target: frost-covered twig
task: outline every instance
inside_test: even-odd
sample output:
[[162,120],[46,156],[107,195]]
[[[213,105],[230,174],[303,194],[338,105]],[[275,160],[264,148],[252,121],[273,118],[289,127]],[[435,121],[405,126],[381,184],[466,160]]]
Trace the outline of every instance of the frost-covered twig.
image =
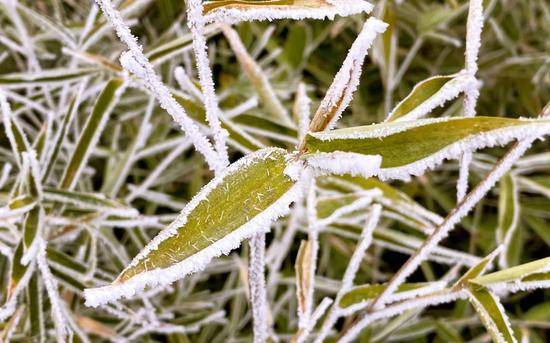
[[333,82],[327,92],[311,122],[309,130],[312,132],[317,132],[332,128],[343,112],[348,106],[359,83],[365,57],[374,40],[377,36],[385,31],[388,25],[375,17],[371,17],[364,24],[362,30],[352,45],[339,71],[334,78]]
[[52,313],[56,331],[56,337],[59,342],[64,342],[66,337],[69,333],[69,330],[65,316],[64,301],[59,297],[57,283],[55,278],[52,274],[48,265],[46,257],[46,242],[39,238],[39,250],[37,256],[37,264],[41,274],[50,301]]
[[[473,191],[468,194],[450,213],[444,221],[426,240],[417,252],[407,260],[407,261],[392,278],[385,288],[370,306],[370,310],[377,311],[382,309],[388,298],[425,259],[430,253],[448,234],[461,219],[468,214],[471,210],[487,193],[495,184],[531,146],[535,139],[528,139],[517,142],[507,153],[494,167],[490,173],[479,183]],[[368,318],[374,314],[365,312],[361,317],[347,332],[345,336],[349,340],[353,339],[369,322]]]
[[261,343],[266,341],[269,335],[269,325],[267,297],[265,277],[265,250],[266,246],[265,237],[265,233],[260,233],[251,237],[249,241],[250,249],[250,259],[248,272],[248,276],[250,291],[250,300],[252,308],[254,343]]
[[298,137],[299,141],[302,141],[306,134],[309,128],[310,123],[311,107],[311,100],[308,96],[306,86],[304,83],[300,83],[296,93],[296,97],[293,110],[294,116],[298,118]]
[[187,135],[198,151],[202,153],[211,169],[218,172],[227,166],[227,161],[219,158],[218,154],[204,135],[200,132],[198,127],[188,116],[185,111],[176,101],[171,94],[169,89],[164,85],[143,53],[142,48],[137,42],[137,38],[133,36],[128,26],[125,25],[121,15],[114,7],[110,0],[96,0],[96,1],[112,25],[120,39],[127,45],[130,51],[121,55],[121,62],[124,67],[144,81],[148,88],[155,96],[161,105],[172,117]]
[[193,37],[192,42],[195,55],[199,79],[204,97],[204,102],[206,113],[206,119],[211,127],[213,132],[214,143],[215,149],[218,153],[219,159],[227,165],[229,164],[226,142],[228,134],[226,130],[222,129],[220,119],[223,114],[218,105],[218,101],[214,86],[214,83],[207,52],[208,48],[205,33],[205,21],[203,15],[203,7],[202,0],[189,0],[187,3],[187,23]]
[[301,276],[306,280],[301,280],[305,285],[305,289],[297,288],[302,294],[298,296],[302,304],[298,309],[299,325],[300,330],[308,327],[312,317],[314,296],[315,275],[317,264],[319,245],[319,228],[318,217],[316,208],[317,202],[317,187],[315,179],[309,170],[306,172],[309,178],[308,183],[306,199],[306,210],[308,226],[308,240],[306,244],[307,249],[305,249],[307,256],[305,256],[305,275]]
[[353,281],[364,257],[365,252],[369,246],[372,240],[372,234],[377,225],[380,218],[382,207],[376,204],[371,207],[369,216],[361,234],[361,237],[349,262],[343,278],[341,287],[337,294],[333,305],[326,317],[319,332],[316,337],[315,343],[319,343],[323,342],[338,319],[341,314],[341,309],[339,305],[340,301],[345,293],[349,291],[353,285]]
[[[481,44],[481,34],[483,26],[483,4],[482,0],[469,0],[469,7],[467,23],[465,62],[465,69],[468,75],[475,78],[478,68],[477,62],[479,51]],[[457,184],[457,201],[461,201],[466,194],[468,187],[469,166],[472,159],[472,152],[465,152],[460,160],[459,178]],[[464,117],[473,117],[476,113],[476,106],[479,95],[479,83],[475,82],[466,88],[464,102]]]
[[422,308],[443,304],[455,301],[459,299],[463,299],[467,296],[463,290],[456,291],[452,290],[445,290],[429,295],[400,302],[396,304],[393,304],[375,312],[368,316],[364,316],[349,329],[338,341],[340,343],[348,343],[353,341],[359,334],[363,328],[367,327],[371,323],[377,320],[388,318],[401,314],[405,311],[413,309]]

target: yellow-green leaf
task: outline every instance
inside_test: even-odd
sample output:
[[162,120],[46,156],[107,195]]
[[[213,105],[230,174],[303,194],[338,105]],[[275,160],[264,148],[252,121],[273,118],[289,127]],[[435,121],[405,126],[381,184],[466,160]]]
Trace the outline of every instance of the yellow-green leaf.
[[525,279],[529,280],[529,276],[538,274],[550,271],[550,257],[541,259],[531,262],[506,269],[472,279],[469,281],[472,283],[483,286],[489,286],[494,284],[498,284],[510,282],[525,281]]
[[[491,117],[426,119],[407,122],[384,123],[366,126],[342,129],[325,132],[309,133],[306,137],[305,147],[307,151],[306,158],[321,153],[329,153],[340,152],[356,155],[378,155],[382,158],[381,169],[375,174],[384,179],[389,178],[408,179],[410,175],[421,175],[427,169],[433,168],[446,159],[457,158],[464,152],[504,144],[512,140],[528,137],[542,136],[550,132],[550,120],[532,120]],[[343,173],[348,171],[342,169]]]
[[[355,287],[343,295],[340,301],[339,306],[342,308],[347,308],[353,305],[359,304],[369,300],[375,299],[385,288],[387,284],[368,284]],[[411,291],[417,291],[421,289],[431,285],[428,281],[424,283],[407,283],[400,285],[395,294],[403,293]]]
[[60,184],[60,188],[67,189],[71,188],[76,181],[79,174],[84,167],[91,152],[97,143],[106,122],[117,100],[123,85],[123,79],[113,79],[107,83],[105,87],[99,96],[79,138],[75,148],[71,155],[71,158],[65,170],[63,178]]
[[513,242],[514,234],[517,229],[519,220],[519,198],[517,182],[513,176],[507,173],[500,181],[499,193],[498,224],[496,235],[496,239],[499,244],[503,244],[504,250],[500,256],[499,263],[501,268],[505,268],[510,265],[514,265]]
[[478,288],[476,289],[469,289],[468,293],[470,300],[484,325],[495,343],[514,343],[516,340],[508,318],[503,307],[496,296],[486,289],[482,288]]
[[285,173],[288,155],[283,149],[270,148],[250,154],[228,167],[225,172],[207,184],[184,209],[178,218],[143,249],[127,268],[121,273],[113,285],[97,289],[86,290],[87,303],[92,306],[107,302],[123,296],[128,297],[144,287],[170,283],[188,274],[202,269],[213,258],[229,252],[240,245],[241,241],[258,232],[266,231],[273,220],[287,213],[289,204],[300,194],[300,186]]
[[[433,108],[441,103],[437,98],[445,98],[444,92],[449,92],[464,82],[463,78],[457,78],[456,74],[451,75],[440,75],[431,77],[416,84],[410,94],[399,103],[396,106],[388,116],[386,121],[390,122],[406,116],[415,119],[415,112],[425,112],[430,110],[426,107],[424,110],[421,105],[425,104],[429,107]],[[429,106],[428,101],[438,102],[432,106]]]

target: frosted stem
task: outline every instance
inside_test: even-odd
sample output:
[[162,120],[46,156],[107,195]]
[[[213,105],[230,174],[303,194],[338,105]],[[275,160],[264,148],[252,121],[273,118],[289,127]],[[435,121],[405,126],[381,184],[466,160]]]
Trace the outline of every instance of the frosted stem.
[[143,53],[142,47],[138,43],[137,38],[133,36],[128,26],[124,24],[121,14],[115,8],[110,0],[96,0],[96,1],[122,41],[126,44],[131,52],[121,55],[121,62],[123,66],[144,81],[145,85],[157,99],[163,109],[165,109],[188,136],[195,147],[205,158],[210,168],[218,173],[227,166],[227,161],[220,159],[209,140],[200,132],[198,127],[188,116],[185,111],[176,101],[171,94],[169,89],[164,85]]
[[201,0],[187,0],[188,9],[187,14],[188,26],[193,37],[192,42],[195,55],[198,74],[200,83],[204,97],[204,102],[206,114],[206,118],[213,132],[214,145],[220,159],[227,165],[229,164],[226,142],[228,134],[226,130],[221,128],[220,118],[223,114],[219,108],[217,96],[215,90],[214,83],[207,52],[208,48],[205,36],[205,21],[203,15],[203,6]]
[[[475,77],[478,70],[477,60],[481,43],[481,34],[483,26],[483,7],[482,0],[470,0],[467,23],[465,62],[465,69],[469,76]],[[460,166],[459,177],[457,185],[457,201],[461,201],[466,194],[468,186],[469,166],[472,159],[472,152],[465,152],[460,159]],[[474,117],[476,114],[476,107],[479,96],[479,86],[477,82],[472,84],[465,90],[464,107],[464,117]]]
[[249,241],[250,245],[250,258],[248,275],[250,291],[250,299],[252,310],[254,343],[261,343],[266,341],[269,335],[268,323],[267,300],[267,296],[265,278],[265,233],[259,233],[251,237]]
[[[426,258],[448,234],[460,220],[470,212],[473,208],[487,193],[496,183],[530,147],[535,139],[529,138],[516,143],[499,162],[495,165],[490,173],[453,209],[445,219],[424,242],[417,252],[409,258],[405,264],[394,275],[385,288],[380,294],[372,303],[369,308],[375,311],[383,308],[388,299],[395,291],[417,268]],[[368,323],[371,321],[366,319],[372,314],[364,313],[360,318],[347,332],[346,336],[351,335],[351,332],[358,334],[364,326],[360,326],[364,322]]]
[[312,132],[317,132],[332,128],[343,112],[349,105],[360,81],[360,77],[362,73],[362,67],[369,48],[371,47],[376,37],[385,31],[389,25],[376,18],[371,17],[364,24],[362,30],[352,45],[340,69],[334,78],[333,81],[312,120],[309,130]]
[[314,342],[317,343],[322,343],[340,316],[340,310],[339,303],[344,294],[350,290],[353,286],[353,282],[365,253],[372,241],[372,234],[378,223],[381,215],[382,206],[378,204],[374,204],[371,208],[366,224],[363,229],[360,239],[345,271],[341,286],[336,296],[334,303],[326,317],[326,318]]

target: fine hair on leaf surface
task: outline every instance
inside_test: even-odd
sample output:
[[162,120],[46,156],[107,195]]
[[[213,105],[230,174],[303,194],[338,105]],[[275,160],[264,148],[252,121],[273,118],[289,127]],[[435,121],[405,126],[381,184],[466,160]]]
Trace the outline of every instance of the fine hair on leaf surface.
[[550,93],[548,85],[548,6],[544,1],[254,0],[34,1],[0,0],[0,316],[0,341],[5,342],[250,342],[489,342],[549,342],[550,234]]

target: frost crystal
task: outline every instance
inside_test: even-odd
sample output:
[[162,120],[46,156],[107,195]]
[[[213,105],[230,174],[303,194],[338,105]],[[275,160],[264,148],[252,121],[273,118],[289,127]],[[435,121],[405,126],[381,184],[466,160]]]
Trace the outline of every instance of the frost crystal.
[[306,160],[308,165],[322,172],[327,172],[339,175],[350,174],[354,176],[361,176],[368,178],[379,173],[382,160],[381,155],[365,155],[361,154],[336,151],[338,152],[326,153],[318,153],[307,156]]
[[292,19],[296,20],[311,19],[328,19],[332,20],[337,16],[348,16],[360,13],[368,13],[373,9],[373,5],[363,0],[321,0],[326,3],[320,6],[317,0],[315,6],[300,6],[300,4],[292,5],[264,5],[241,9],[238,6],[234,7],[220,7],[212,10],[205,15],[206,22],[212,22],[232,24],[244,21],[271,21],[281,19]]

